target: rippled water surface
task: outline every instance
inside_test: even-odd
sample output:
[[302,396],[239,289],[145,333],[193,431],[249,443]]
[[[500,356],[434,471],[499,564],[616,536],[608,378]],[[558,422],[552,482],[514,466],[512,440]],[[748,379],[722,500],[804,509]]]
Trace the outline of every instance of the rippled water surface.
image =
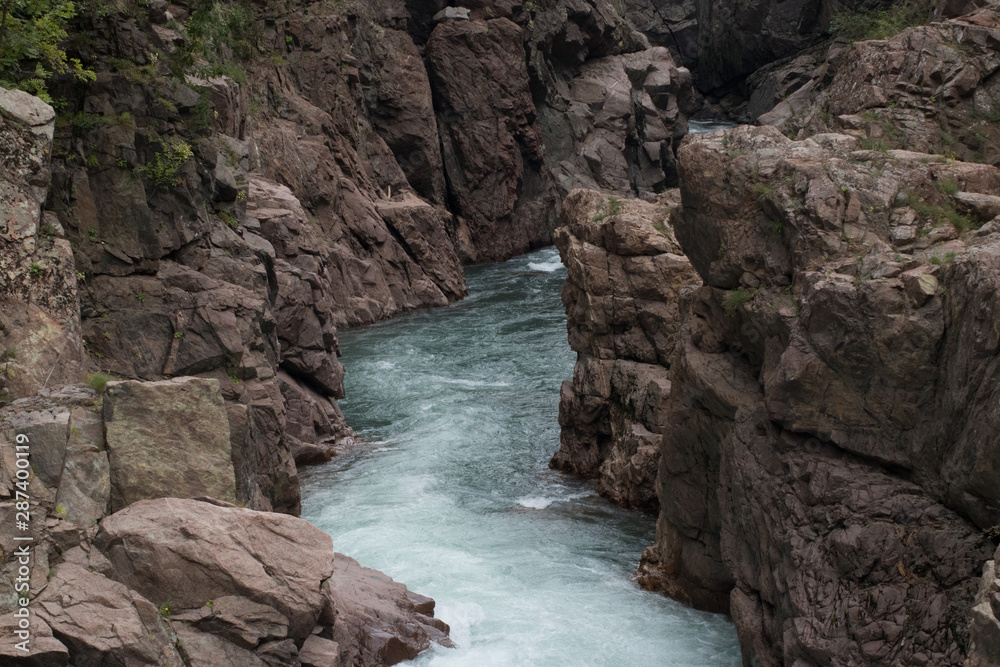
[[303,471],[303,516],[333,536],[335,548],[438,600],[437,616],[449,623],[458,649],[433,648],[414,663],[423,666],[685,666],[726,667],[740,665],[735,629],[724,617],[696,612],[637,587],[632,579],[642,549],[654,540],[654,518],[616,509],[595,494],[591,485],[549,470],[546,464],[559,445],[558,404],[560,382],[571,377],[574,358],[566,342],[565,317],[559,295],[566,274],[553,248],[503,263],[469,269],[469,298],[448,308],[405,315],[387,323],[340,334],[349,398],[341,403],[352,427],[370,442],[343,458]]

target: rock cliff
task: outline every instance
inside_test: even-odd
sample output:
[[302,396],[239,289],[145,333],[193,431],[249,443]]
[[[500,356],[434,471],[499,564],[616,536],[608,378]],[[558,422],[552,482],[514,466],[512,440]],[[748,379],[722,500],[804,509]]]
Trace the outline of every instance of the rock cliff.
[[[563,447],[555,462],[587,472],[599,471],[606,494],[627,503],[637,476],[617,475],[625,452],[634,467],[654,457],[626,447],[638,431],[659,444],[656,494],[660,504],[656,543],[643,555],[640,582],[700,608],[731,613],[747,660],[755,664],[960,664],[989,653],[995,625],[989,605],[991,565],[978,595],[980,573],[995,548],[983,534],[998,524],[996,424],[994,316],[1000,219],[990,203],[1000,200],[1000,170],[907,151],[865,151],[854,136],[825,134],[794,143],[772,128],[741,128],[688,139],[679,152],[681,206],[618,207],[614,215],[601,216],[602,196],[575,192],[565,209],[568,225],[556,234],[570,273],[565,292],[573,347],[581,352],[573,383],[562,390]],[[649,367],[638,391],[621,369],[645,349]],[[658,292],[634,277],[642,265],[656,266]],[[656,311],[665,323],[650,328]],[[683,272],[689,260],[698,278]]]
[[1000,157],[995,119],[997,113],[996,42],[1000,35],[1000,24],[995,7],[986,7],[958,17],[908,28],[889,39],[848,42],[841,40],[810,50],[787,62],[771,66],[753,75],[757,86],[748,106],[747,119],[777,127],[788,135],[802,138],[831,131],[859,137],[869,148],[880,150],[895,148],[940,154],[963,160],[997,165]]
[[[434,641],[447,644],[447,626],[432,618],[433,603],[333,552],[329,538],[294,518],[301,508],[297,464],[323,462],[355,440],[336,402],[344,394],[337,328],[372,323],[411,309],[442,306],[466,296],[463,262],[503,259],[550,241],[563,194],[583,183],[650,198],[677,179],[675,152],[693,105],[691,76],[662,48],[652,48],[606,0],[566,3],[485,2],[442,12],[435,3],[308,2],[291,5],[153,2],[147,5],[80,6],[64,48],[95,74],[93,82],[55,75],[46,83],[58,111],[25,93],[0,88],[0,508],[6,517],[2,548],[12,553],[18,434],[31,438],[33,534],[36,541],[31,605],[37,610],[33,663],[375,665],[410,659]],[[14,627],[15,600],[4,593],[0,627]],[[276,559],[307,564],[295,575]]]

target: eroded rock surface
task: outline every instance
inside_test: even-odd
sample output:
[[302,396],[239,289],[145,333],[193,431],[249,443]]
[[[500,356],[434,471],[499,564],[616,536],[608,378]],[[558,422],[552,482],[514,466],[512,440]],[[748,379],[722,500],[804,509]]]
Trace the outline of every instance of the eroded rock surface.
[[567,309],[570,346],[578,353],[573,381],[563,383],[560,403],[561,447],[551,462],[552,467],[599,480],[600,492],[623,506],[654,510],[660,505],[655,490],[661,437],[667,424],[665,408],[670,391],[669,366],[679,322],[679,291],[701,283],[682,251],[669,224],[669,208],[633,200],[629,201],[587,190],[577,190],[566,199],[563,216],[566,223],[555,235],[568,275],[562,297]]
[[[599,219],[598,206],[580,210],[558,234],[570,274],[566,290],[571,340],[598,341],[605,327],[614,331],[594,357],[616,358],[623,349],[663,353],[640,361],[656,365],[668,389],[658,408],[660,454],[656,496],[661,501],[656,544],[644,553],[639,582],[700,608],[731,613],[747,660],[760,664],[964,664],[973,634],[981,647],[991,646],[992,622],[979,579],[995,548],[982,534],[997,523],[998,461],[992,435],[996,429],[994,299],[1000,272],[1000,235],[990,202],[1000,193],[1000,170],[906,151],[864,151],[854,136],[825,134],[794,143],[772,128],[741,128],[688,139],[680,150],[681,202],[662,229],[672,229],[704,285],[658,294],[632,284],[622,303],[646,298],[671,312],[669,337],[625,346],[627,332],[642,329],[643,309],[613,329],[605,324],[610,310],[600,292],[631,284],[610,247],[642,248],[650,230],[638,226],[620,241],[622,215]],[[596,360],[580,364],[563,398],[577,420],[563,418],[563,448],[557,457],[593,471],[599,447],[565,445],[580,441],[580,422],[605,443],[624,422],[613,395],[614,377]],[[667,246],[650,248],[646,261],[668,261],[677,252]],[[589,248],[583,241],[586,233],[602,241]],[[982,647],[967,655],[983,660]]]

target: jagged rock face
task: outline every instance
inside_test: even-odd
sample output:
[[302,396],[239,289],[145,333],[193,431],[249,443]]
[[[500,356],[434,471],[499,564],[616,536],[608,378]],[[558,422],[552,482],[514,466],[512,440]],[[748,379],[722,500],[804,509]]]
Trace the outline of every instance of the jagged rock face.
[[697,0],[625,0],[626,15],[631,23],[649,39],[652,44],[668,48],[678,65],[690,68],[697,64],[698,56]]
[[[923,154],[862,152],[854,139],[836,134],[793,143],[772,128],[743,128],[692,139],[680,151],[683,205],[672,217],[678,237],[706,285],[685,295],[671,378],[670,424],[662,443],[659,481],[661,506],[657,543],[643,558],[647,582],[700,607],[731,610],[746,655],[764,664],[908,661],[925,654],[933,664],[962,664],[977,574],[993,549],[979,532],[996,522],[996,449],[979,435],[995,428],[993,316],[1000,245],[992,224],[958,242],[955,229],[922,218],[956,204],[932,185],[952,178],[962,192],[1000,193],[1000,172],[988,166],[945,162]],[[914,240],[898,230],[914,223],[924,229]]]
[[368,111],[374,128],[391,149],[408,182],[416,192],[434,204],[441,206],[446,204],[446,189],[437,124],[435,119],[430,81],[420,52],[405,32],[383,28],[358,37],[354,43],[353,53],[358,58],[360,75],[367,85],[363,88]]
[[83,369],[84,355],[80,339],[80,321],[76,274],[71,249],[62,228],[52,215],[41,212],[50,175],[49,163],[54,129],[54,113],[51,107],[23,91],[0,89],[0,170],[4,174],[0,184],[0,401],[33,394],[45,386],[58,386],[77,380]]
[[[1000,95],[1000,84],[993,75],[999,67],[1000,22],[995,9],[983,9],[962,18],[908,29],[888,41],[856,42],[846,54],[826,94],[829,111],[835,115],[852,115],[867,110],[865,118],[846,118],[840,121],[845,128],[866,130],[867,134],[892,146],[916,151],[952,154],[960,159],[995,164],[1000,162],[1000,133],[993,118],[1000,108],[995,101]],[[879,117],[874,125],[868,116],[874,112]]]
[[746,118],[777,127],[787,134],[801,138],[833,130],[867,140],[875,148],[894,148],[950,155],[962,160],[995,164],[1000,163],[1000,141],[994,120],[998,109],[995,101],[1000,95],[995,75],[1000,27],[995,9],[985,8],[954,19],[906,29],[891,39],[854,42],[836,42],[804,52],[789,62],[765,68],[751,76],[747,83],[754,88]]
[[563,383],[560,405],[561,446],[551,462],[552,467],[599,480],[599,492],[621,505],[651,510],[659,507],[655,487],[661,438],[666,424],[665,404],[670,393],[669,364],[678,324],[679,290],[701,282],[683,255],[669,225],[669,209],[633,200],[627,202],[592,191],[578,189],[564,201],[563,219],[566,224],[557,231],[556,241],[569,275],[562,295],[567,311],[570,346],[578,353],[573,382]]
[[[640,209],[630,203],[608,216],[604,196],[578,192],[566,200],[566,225],[556,233],[569,273],[565,291],[571,344],[580,354],[573,381],[564,385],[561,406],[562,446],[553,464],[600,480],[604,493],[622,504],[635,504],[636,479],[655,480],[659,511],[656,544],[643,555],[639,583],[703,609],[729,612],[737,626],[746,661],[756,664],[964,664],[972,635],[981,647],[992,647],[992,611],[976,593],[983,564],[995,550],[982,531],[996,525],[1000,463],[992,434],[998,429],[995,312],[1000,266],[1000,169],[903,151],[863,151],[855,137],[828,134],[793,143],[774,128],[743,128],[688,138],[680,150],[681,206]],[[658,474],[637,474],[645,446],[659,443]],[[668,239],[653,229],[675,233],[687,257]]]
[[694,100],[690,73],[685,69],[678,69],[665,48],[657,47],[634,53],[591,60],[579,68],[578,74],[559,86],[560,99],[552,99],[541,110],[540,124],[545,141],[546,155],[560,190],[567,193],[574,188],[607,189],[651,199],[666,188],[678,184],[674,155],[677,143],[687,132],[687,116],[692,110]]
[[[261,154],[261,171],[268,179],[287,185],[314,222],[316,237],[326,252],[337,325],[361,325],[388,318],[405,310],[444,305],[465,295],[464,277],[454,249],[454,221],[447,212],[410,197],[411,207],[420,209],[422,233],[410,235],[411,229],[399,229],[381,215],[379,208],[392,195],[405,195],[410,189],[406,175],[418,175],[416,186],[435,201],[442,196],[443,176],[427,170],[441,163],[432,119],[424,116],[431,107],[426,77],[412,73],[417,64],[412,45],[397,62],[385,50],[392,44],[403,45],[408,36],[396,28],[391,9],[399,3],[388,3],[381,9],[386,15],[362,17],[367,22],[383,20],[355,34],[358,54],[373,56],[360,73],[351,46],[352,29],[346,16],[318,2],[307,11],[294,13],[284,34],[273,33],[270,49],[287,52],[288,68],[267,69],[259,74],[268,91],[282,101],[280,117],[263,119],[251,132]],[[420,263],[432,254],[438,266],[425,268]],[[427,246],[432,252],[419,256],[415,245]],[[296,48],[286,49],[286,34]]]
[[488,21],[450,20],[438,24],[426,46],[449,189],[456,206],[455,213],[468,223],[471,245],[467,253],[474,261],[503,260],[550,241],[554,220],[554,195],[543,165],[542,139],[536,124],[537,113],[529,89],[521,27],[504,17]]

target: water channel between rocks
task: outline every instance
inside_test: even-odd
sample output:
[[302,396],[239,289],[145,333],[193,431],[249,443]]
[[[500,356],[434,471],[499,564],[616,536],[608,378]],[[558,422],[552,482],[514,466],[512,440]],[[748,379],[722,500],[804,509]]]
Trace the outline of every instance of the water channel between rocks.
[[303,516],[333,536],[335,548],[437,600],[437,616],[450,624],[458,649],[435,648],[415,660],[415,665],[508,666],[739,666],[737,635],[727,618],[693,611],[661,596],[640,590],[631,578],[642,549],[654,541],[655,518],[615,508],[596,494],[591,484],[548,470],[547,462],[559,445],[558,408],[560,382],[571,377],[574,357],[566,342],[565,316],[559,293],[566,274],[555,249],[547,248],[502,264],[469,268],[469,298],[448,308],[407,314],[383,324],[341,333],[348,399],[341,403],[350,425],[369,442],[342,458],[303,471]]

